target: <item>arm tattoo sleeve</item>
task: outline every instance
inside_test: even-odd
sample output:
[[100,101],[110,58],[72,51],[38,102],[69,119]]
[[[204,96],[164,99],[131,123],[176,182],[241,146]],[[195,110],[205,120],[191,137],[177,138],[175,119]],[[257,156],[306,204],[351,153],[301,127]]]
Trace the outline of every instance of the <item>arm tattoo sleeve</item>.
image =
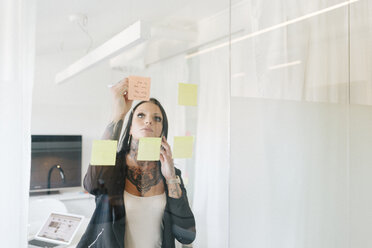
[[182,196],[182,191],[179,184],[168,184],[168,195],[169,197],[178,199],[179,198]]

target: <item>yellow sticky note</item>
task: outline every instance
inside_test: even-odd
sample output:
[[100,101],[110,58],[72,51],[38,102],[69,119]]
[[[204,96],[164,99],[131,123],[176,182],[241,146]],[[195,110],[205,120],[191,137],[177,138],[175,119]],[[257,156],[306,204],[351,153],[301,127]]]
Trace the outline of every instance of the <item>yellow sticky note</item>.
[[137,158],[138,161],[158,161],[160,158],[160,154],[161,138],[153,137],[144,137],[139,139],[138,151]]
[[173,150],[173,158],[192,158],[193,150],[194,137],[192,136],[176,136],[174,137]]
[[92,145],[91,164],[92,165],[105,166],[114,166],[116,161],[117,143],[119,143],[115,140],[94,140]]
[[181,105],[196,106],[197,104],[197,85],[195,84],[189,84],[179,83],[178,90],[178,104]]

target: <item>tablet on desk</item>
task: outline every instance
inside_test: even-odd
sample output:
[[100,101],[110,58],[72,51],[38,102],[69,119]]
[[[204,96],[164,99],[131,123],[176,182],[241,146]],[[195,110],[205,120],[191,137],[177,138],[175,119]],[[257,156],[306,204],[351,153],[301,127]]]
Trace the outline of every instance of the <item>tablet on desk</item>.
[[52,212],[42,226],[33,239],[29,240],[29,248],[52,247],[58,248],[67,246],[71,243],[84,218],[84,216],[65,213],[60,213]]

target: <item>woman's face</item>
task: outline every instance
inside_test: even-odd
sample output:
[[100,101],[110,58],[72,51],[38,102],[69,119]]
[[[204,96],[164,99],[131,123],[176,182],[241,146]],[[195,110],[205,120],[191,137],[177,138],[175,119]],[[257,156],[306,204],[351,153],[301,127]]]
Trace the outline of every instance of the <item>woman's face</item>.
[[163,117],[160,108],[155,104],[151,102],[147,102],[138,106],[135,111],[133,115],[132,123],[130,133],[134,139],[138,139],[142,137],[160,137],[162,131],[163,125]]

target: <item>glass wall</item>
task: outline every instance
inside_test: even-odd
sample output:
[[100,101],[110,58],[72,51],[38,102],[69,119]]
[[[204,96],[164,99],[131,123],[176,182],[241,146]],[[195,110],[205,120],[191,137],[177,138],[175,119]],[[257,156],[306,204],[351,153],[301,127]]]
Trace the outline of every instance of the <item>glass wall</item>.
[[[369,69],[372,62],[372,52],[370,46],[372,39],[372,5],[366,0],[331,0],[311,1],[299,0],[259,1],[235,0],[201,1],[104,1],[58,1],[38,0],[36,16],[36,51],[31,130],[35,140],[43,136],[72,136],[82,141],[72,144],[81,150],[80,174],[57,162],[39,163],[44,174],[38,176],[44,179],[43,186],[32,180],[37,167],[31,165],[31,183],[33,192],[30,198],[29,223],[29,236],[33,237],[44,222],[49,213],[54,211],[82,215],[85,219],[71,243],[72,247],[77,244],[87,229],[100,201],[93,191],[87,192],[82,184],[86,174],[90,172],[94,140],[111,139],[103,134],[112,120],[114,104],[111,88],[107,87],[133,75],[151,78],[150,96],[160,100],[168,117],[169,131],[167,140],[173,152],[175,136],[194,136],[191,158],[174,158],[174,166],[181,171],[182,184],[186,190],[189,204],[196,221],[196,239],[191,245],[176,241],[176,247],[215,247],[296,248],[302,247],[331,248],[370,247],[369,230],[372,226],[372,199],[370,195],[371,156],[369,151],[372,144],[372,75]],[[124,48],[60,84],[56,84],[56,75],[81,58],[90,54],[136,21],[141,21],[144,35],[136,44]],[[197,106],[179,105],[179,83],[197,85]],[[80,177],[81,186],[68,184],[73,176]],[[121,135],[125,134],[126,115]],[[51,187],[54,192],[48,193],[45,187]],[[178,236],[174,228],[171,235]],[[168,194],[166,202],[172,202]]]
[[[195,241],[187,247],[228,247],[228,180],[229,152],[228,147],[229,113],[229,34],[230,2],[226,0],[212,1],[124,1],[112,0],[103,2],[99,1],[51,1],[38,0],[36,34],[36,67],[32,111],[32,135],[81,136],[81,183],[86,176],[111,174],[110,167],[102,168],[103,174],[90,165],[93,154],[93,141],[114,138],[105,136],[112,119],[115,101],[108,85],[115,84],[127,77],[134,75],[151,78],[150,96],[159,100],[166,111],[169,130],[167,140],[173,152],[175,136],[194,136],[193,153],[190,158],[174,158],[174,166],[181,170],[183,185],[187,191],[188,200],[178,205],[167,196],[164,216],[172,215],[175,221],[184,217],[172,212],[189,204],[195,217],[197,233]],[[37,171],[32,164],[31,172],[37,173],[46,186],[32,184],[34,193],[30,196],[29,235],[33,236],[51,211],[65,212],[86,216],[84,221],[71,244],[76,245],[86,230],[93,227],[89,222],[97,217],[102,195],[98,189],[90,190],[89,183],[80,187],[66,187],[71,178],[63,161],[57,164],[55,156],[44,163],[37,161],[43,169]],[[90,54],[116,35],[137,21],[141,21],[144,37],[134,45],[123,48],[121,52],[107,58],[61,83],[56,85],[56,75],[81,58]],[[197,85],[197,106],[185,106],[178,104],[180,83]],[[125,203],[126,198],[116,194],[115,199],[124,199],[121,205],[129,212],[129,205]],[[171,240],[182,231],[173,225]],[[162,228],[164,237],[168,223],[175,223],[163,219]],[[176,248],[189,243],[178,238]],[[112,229],[103,227],[107,231],[95,237],[103,237],[109,242],[105,233]],[[106,185],[114,181],[113,176],[105,179]],[[48,187],[57,192],[44,193]],[[110,205],[110,209],[117,214],[118,210]],[[150,217],[157,212],[151,208]],[[50,185],[46,182],[50,171]],[[127,183],[128,176],[120,179]],[[96,182],[103,187],[101,178]],[[119,184],[114,190],[125,187]],[[102,238],[96,242],[102,246]],[[124,137],[125,122],[121,136]],[[111,204],[113,197],[108,193]],[[113,243],[103,243],[111,247]],[[134,101],[133,107],[140,101]],[[144,194],[142,200],[150,194]]]
[[285,1],[272,2],[264,1],[256,2],[248,1],[232,6],[231,71],[231,165],[230,170],[229,247],[286,247],[368,247],[371,211],[370,184],[369,180],[371,159],[368,152],[371,146],[370,93],[370,48],[371,13],[369,1]]

